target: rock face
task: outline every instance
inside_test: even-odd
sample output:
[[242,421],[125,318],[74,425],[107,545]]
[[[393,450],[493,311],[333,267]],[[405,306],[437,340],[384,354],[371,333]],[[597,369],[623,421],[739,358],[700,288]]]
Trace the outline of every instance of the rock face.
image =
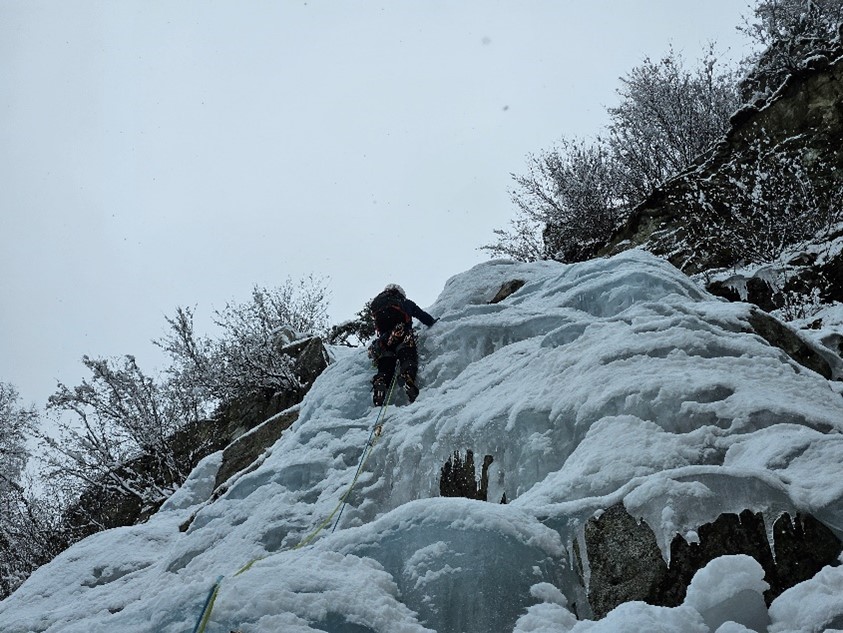
[[[722,141],[682,173],[663,184],[633,211],[625,227],[617,234],[602,254],[611,254],[637,245],[665,258],[688,274],[733,267],[749,256],[768,262],[781,245],[766,237],[769,228],[792,231],[777,183],[769,181],[772,165],[807,189],[808,204],[820,207],[836,206],[843,180],[843,54],[840,41],[834,47],[792,75],[766,102],[748,106],[733,116],[731,129]],[[791,291],[816,289],[825,302],[843,297],[843,255],[839,252],[828,255],[822,262],[809,262],[799,270],[790,271],[786,283]],[[750,289],[750,299],[766,310],[781,306],[782,298],[753,282],[758,287]],[[768,187],[767,197],[759,203],[759,190]],[[745,226],[735,229],[743,221]]]
[[234,475],[244,471],[257,461],[263,452],[274,444],[281,436],[298,418],[298,410],[292,410],[279,413],[230,443],[223,452],[223,459],[215,479],[215,489],[220,486]]
[[489,302],[489,304],[495,304],[500,302],[519,290],[525,284],[525,280],[516,279],[504,283],[496,294]]
[[322,340],[318,337],[311,337],[279,346],[276,350],[278,354],[290,356],[293,360],[293,372],[302,387],[256,394],[226,404],[218,417],[239,426],[239,432],[231,434],[229,441],[238,435],[262,423],[269,418],[301,402],[315,380],[328,365],[328,356]]
[[439,487],[441,497],[462,497],[484,501],[488,500],[489,468],[495,459],[490,455],[485,455],[483,460],[480,481],[476,481],[476,474],[473,451],[467,449],[465,458],[462,457],[459,451],[455,451],[447,460],[440,471],[440,480]]
[[820,354],[818,350],[781,322],[761,310],[753,309],[749,312],[749,322],[755,332],[770,344],[783,350],[788,356],[801,365],[818,373],[827,379],[832,379],[834,373],[830,362]]
[[591,571],[587,597],[595,617],[600,618],[622,603],[637,600],[660,606],[676,606],[682,603],[694,574],[711,561],[723,555],[745,554],[755,558],[765,571],[765,580],[771,587],[764,595],[768,605],[785,590],[813,576],[825,565],[835,565],[843,546],[829,529],[809,515],[782,515],[773,525],[774,544],[769,543],[763,517],[748,510],[738,514],[722,514],[714,522],[699,526],[697,543],[689,543],[677,535],[671,544],[669,564],[664,561],[657,545],[655,535],[646,523],[637,521],[619,504],[609,508],[599,516],[586,524],[585,539],[588,560]]
[[771,265],[765,266],[751,272],[734,271],[731,275],[722,274],[706,283],[708,292],[732,301],[748,301],[767,311],[779,310],[793,318],[803,318],[807,315],[800,308],[800,298],[811,298],[809,303],[824,304],[843,303],[843,227],[839,227],[821,240],[804,245],[790,257]]
[[619,605],[630,600],[639,600],[657,605],[663,601],[661,594],[666,583],[667,567],[662,558],[653,533],[645,523],[638,523],[620,504],[609,508],[598,518],[588,521],[585,530],[586,552],[591,573],[588,589],[588,600],[595,617],[600,618]]

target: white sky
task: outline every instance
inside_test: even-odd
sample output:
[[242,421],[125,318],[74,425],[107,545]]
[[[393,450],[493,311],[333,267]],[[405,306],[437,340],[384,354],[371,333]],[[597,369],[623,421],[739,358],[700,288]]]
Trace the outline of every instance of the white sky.
[[313,273],[330,278],[333,321],[348,319],[388,282],[398,282],[422,307],[432,303],[449,277],[487,258],[478,249],[513,217],[510,172],[524,172],[527,154],[546,148],[561,136],[593,136],[608,122],[604,107],[614,104],[619,78],[648,55],[658,58],[672,44],[693,62],[711,39],[732,59],[744,56],[744,38],[734,30],[747,8],[746,0],[625,0],[269,1],[0,0],[0,381],[15,383],[26,403],[43,404],[59,380],[73,386],[85,375],[80,357],[134,354],[150,373],[162,359],[150,340],[164,334],[164,318],[180,305],[195,306],[203,319],[230,300],[246,300],[253,285],[272,286]]

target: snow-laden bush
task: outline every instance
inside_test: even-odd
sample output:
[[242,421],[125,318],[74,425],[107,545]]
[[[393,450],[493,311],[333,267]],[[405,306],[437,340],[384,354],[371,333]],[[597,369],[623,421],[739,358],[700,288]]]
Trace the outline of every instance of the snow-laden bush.
[[28,528],[34,521],[27,521],[29,515],[34,515],[36,508],[28,505],[29,497],[21,481],[22,471],[29,456],[25,440],[36,424],[38,415],[35,410],[21,405],[17,391],[13,385],[0,382],[0,599],[9,594],[33,568],[31,543],[25,538]]
[[687,68],[681,55],[672,49],[661,60],[646,59],[621,79],[620,105],[608,109],[610,122],[606,136],[591,143],[564,139],[551,149],[530,157],[526,175],[513,175],[516,186],[510,195],[517,208],[517,215],[509,230],[496,229],[497,243],[482,247],[493,254],[525,261],[548,259],[570,262],[588,260],[604,245],[635,205],[641,202],[662,182],[685,168],[725,133],[730,115],[736,110],[738,103],[733,72],[720,63],[714,49],[710,48],[694,70]]
[[328,293],[322,280],[310,277],[295,284],[289,279],[280,287],[273,289],[254,287],[249,302],[229,303],[221,310],[215,311],[213,320],[222,333],[216,338],[196,335],[194,328],[194,314],[192,309],[179,307],[173,317],[167,319],[169,334],[155,343],[169,354],[173,362],[167,372],[178,392],[196,399],[206,411],[208,407],[257,394],[270,395],[281,390],[302,389],[292,358],[283,352],[283,348],[295,339],[327,333],[327,313]]
[[[248,302],[230,303],[214,314],[222,333],[219,337],[198,336],[194,331],[192,309],[178,308],[175,317],[167,319],[169,334],[156,343],[170,355],[173,363],[159,376],[146,375],[132,355],[111,359],[83,357],[91,376],[72,388],[60,383],[47,408],[54,413],[54,431],[33,431],[41,441],[42,476],[55,496],[52,510],[45,515],[38,514],[45,500],[28,500],[19,494],[17,504],[29,513],[28,526],[42,525],[42,532],[60,548],[41,548],[56,555],[66,544],[93,532],[118,525],[156,508],[179,487],[213,440],[212,433],[196,433],[203,422],[222,405],[255,397],[268,397],[285,390],[301,395],[305,387],[297,374],[288,346],[296,340],[327,331],[327,291],[321,281],[310,278],[295,284],[289,280],[277,289],[254,288]],[[15,434],[0,432],[0,493],[5,480],[12,480],[21,465],[20,441],[21,415],[10,419],[3,404],[3,424],[8,419],[17,424]],[[189,441],[184,429],[190,424]],[[52,517],[54,525],[42,519]]]
[[741,84],[742,99],[748,103],[765,98],[775,91],[789,75],[802,68],[806,61],[828,49],[838,35],[839,26],[843,23],[843,4],[838,0],[758,0],[751,15],[738,29],[750,37],[752,41],[760,46],[760,51],[747,61],[754,66]]

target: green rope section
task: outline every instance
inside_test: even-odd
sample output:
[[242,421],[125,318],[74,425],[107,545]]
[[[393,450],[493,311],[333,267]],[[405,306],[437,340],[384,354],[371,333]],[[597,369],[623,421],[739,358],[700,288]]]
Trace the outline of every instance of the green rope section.
[[207,597],[206,601],[203,607],[202,613],[192,633],[202,633],[204,632],[212,611],[214,603],[219,591],[223,576],[219,576],[213,586]]
[[[347,500],[358,480],[360,475],[377,440],[381,435],[387,410],[392,398],[397,380],[397,370],[393,376],[385,402],[380,411],[372,428],[353,480],[346,491],[340,498],[338,504],[326,518],[312,532],[291,549],[297,550],[311,543],[332,520],[335,515],[339,512],[336,522],[332,528],[332,532],[336,529],[345,507]],[[193,633],[204,633],[206,627],[211,615],[215,601],[219,591],[223,576],[220,576],[214,584],[207,598]],[[241,575],[255,564],[267,557],[263,556],[252,559],[232,575],[235,577]]]
[[[397,379],[397,372],[395,372],[384,404],[381,409],[374,425],[372,428],[354,478],[346,491],[341,497],[337,505],[324,521],[310,534],[292,549],[297,550],[312,542],[325,527],[331,523],[335,514],[339,511],[340,515],[337,520],[337,525],[348,499],[353,489],[374,446],[375,441],[380,437],[387,409],[391,401]],[[336,530],[336,523],[332,531]]]

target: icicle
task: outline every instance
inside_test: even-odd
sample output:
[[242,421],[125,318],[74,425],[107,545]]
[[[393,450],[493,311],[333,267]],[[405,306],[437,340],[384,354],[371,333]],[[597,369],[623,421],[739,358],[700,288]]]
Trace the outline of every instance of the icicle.
[[574,529],[576,534],[576,548],[571,548],[573,553],[574,549],[579,550],[579,559],[571,562],[577,563],[577,567],[573,567],[580,570],[584,586],[587,590],[590,585],[590,580],[591,572],[585,538],[585,522],[578,522]]
[[627,508],[639,525],[643,522],[649,527],[655,538],[657,546],[666,565],[670,565],[670,548],[673,538],[679,533],[674,509],[671,505],[667,505],[660,509],[656,506],[651,505],[650,507],[640,507],[635,509]]
[[669,506],[664,508],[662,515],[662,522],[658,529],[654,530],[657,542],[659,548],[663,559],[669,568],[671,562],[670,547],[673,540],[678,533],[676,524],[673,519],[674,513],[672,508]]
[[730,289],[737,293],[742,301],[747,301],[748,296],[747,283],[747,279],[739,275],[735,275],[725,280],[724,284]]
[[775,524],[783,517],[787,517],[793,527],[794,523],[794,519],[789,512],[780,509],[776,514],[771,510],[767,512],[762,512],[762,517],[764,522],[767,539],[774,564],[777,564],[775,542]]

